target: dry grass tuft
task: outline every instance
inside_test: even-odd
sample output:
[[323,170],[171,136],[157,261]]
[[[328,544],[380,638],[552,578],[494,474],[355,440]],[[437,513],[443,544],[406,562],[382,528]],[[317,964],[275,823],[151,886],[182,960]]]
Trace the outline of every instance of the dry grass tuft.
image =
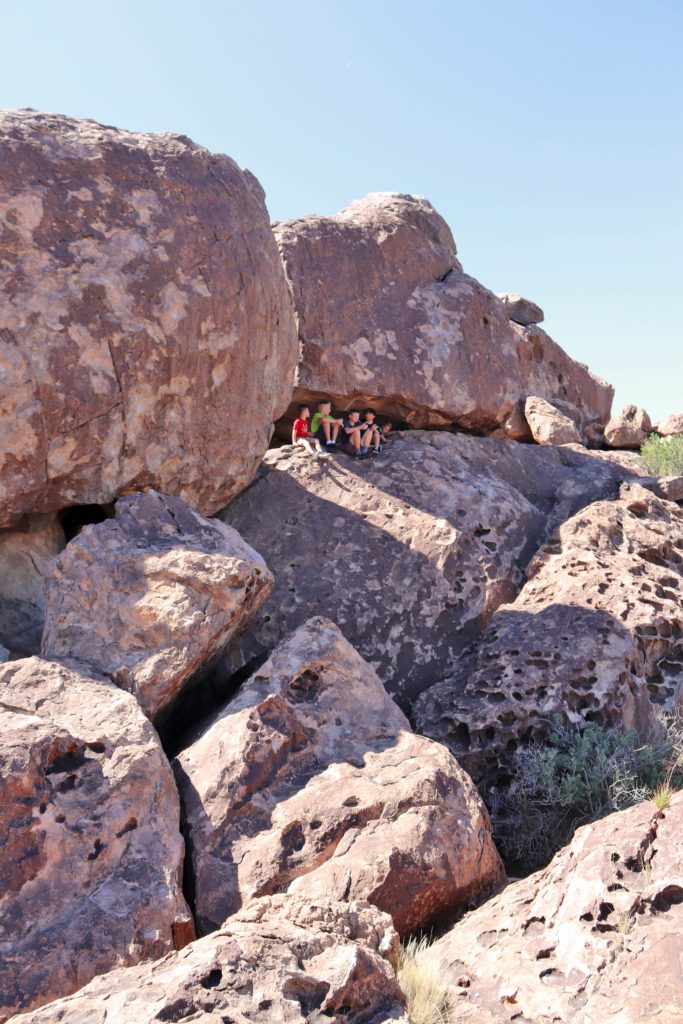
[[442,963],[432,952],[427,937],[420,940],[411,939],[401,952],[397,972],[398,981],[406,997],[408,1013],[413,1024],[451,1024],[452,1020],[450,994]]

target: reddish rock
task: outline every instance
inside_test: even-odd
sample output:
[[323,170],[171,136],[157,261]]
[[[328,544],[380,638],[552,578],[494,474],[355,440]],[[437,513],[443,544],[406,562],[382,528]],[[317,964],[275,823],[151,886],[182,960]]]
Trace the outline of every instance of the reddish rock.
[[178,797],[171,772],[155,733],[134,699],[99,677],[83,674],[82,666],[31,658],[0,665],[0,894],[0,1019],[73,992],[104,971],[166,954],[192,935],[192,923],[182,892],[183,841],[180,834]]
[[[480,908],[467,915],[430,950],[432,960],[440,959],[444,975],[453,979],[453,992],[461,1019],[501,1024],[511,1021],[554,1021],[558,1024],[636,1024],[647,1021],[678,1024],[683,1017],[683,990],[680,967],[683,956],[683,794],[678,794],[663,815],[649,801],[579,829],[570,845],[558,854],[547,868],[511,885]],[[455,986],[457,976],[469,980],[466,988]]]
[[559,445],[567,443],[581,443],[581,435],[574,421],[550,403],[537,396],[529,396],[526,400],[524,409],[525,417],[529,425],[533,439],[536,443],[544,445]]
[[61,525],[54,515],[24,517],[15,530],[0,531],[0,641],[17,656],[25,656],[39,653],[45,613],[43,590],[43,576],[48,562],[61,552],[65,545],[65,537]]
[[115,518],[85,528],[49,566],[44,580],[47,603],[42,649],[44,657],[72,657],[92,666],[135,695],[149,717],[159,721],[187,683],[209,668],[245,627],[271,591],[273,580],[263,560],[234,530],[218,520],[206,520],[178,499],[149,492],[122,499],[117,503]]
[[124,492],[149,486],[180,496],[206,514],[218,510],[249,482],[269,442],[273,422],[289,401],[297,348],[291,301],[270,227],[262,189],[254,177],[225,156],[214,155],[183,136],[137,134],[53,114],[24,110],[0,113],[0,232],[2,279],[0,290],[0,525],[11,525],[24,511],[45,512],[77,504],[107,502]]
[[655,429],[660,436],[667,436],[683,434],[683,413],[674,413],[666,417],[657,424]]
[[502,302],[508,317],[515,322],[523,326],[529,326],[541,323],[544,319],[544,313],[540,306],[528,299],[514,293],[497,293],[497,296]]
[[611,448],[639,448],[653,429],[650,418],[645,410],[639,409],[634,405],[627,405],[620,414],[612,418],[605,428],[605,441]]
[[[503,428],[527,394],[536,394],[550,401],[563,398],[581,410],[587,421],[607,422],[613,390],[568,356],[538,328],[517,327],[509,319],[503,302],[476,280],[463,273],[449,227],[425,198],[395,193],[377,193],[355,202],[333,217],[309,216],[277,225],[276,236],[292,288],[301,346],[293,403],[327,396],[342,410],[355,404],[370,404],[394,420],[408,420],[414,427],[457,424],[484,433]],[[282,425],[285,439],[289,420]]]
[[328,620],[316,617],[296,631],[242,687],[236,696],[174,762],[192,865],[195,909],[199,930],[209,932],[253,898],[285,891],[311,898],[364,899],[392,915],[395,927],[402,935],[450,916],[500,882],[504,871],[491,837],[489,817],[472,783],[444,747],[412,734],[407,720],[387,694],[377,676]]

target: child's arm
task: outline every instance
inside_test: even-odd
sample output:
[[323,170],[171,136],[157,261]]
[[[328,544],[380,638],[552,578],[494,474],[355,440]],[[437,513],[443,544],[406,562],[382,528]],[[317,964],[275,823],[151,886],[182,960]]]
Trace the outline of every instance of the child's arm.
[[295,431],[293,427],[292,432],[292,438],[291,442],[294,446],[296,444],[297,440],[296,432]]

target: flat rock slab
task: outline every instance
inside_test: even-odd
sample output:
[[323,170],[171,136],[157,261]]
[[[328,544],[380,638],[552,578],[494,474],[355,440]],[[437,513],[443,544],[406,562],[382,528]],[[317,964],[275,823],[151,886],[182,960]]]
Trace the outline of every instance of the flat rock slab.
[[193,938],[193,924],[181,890],[184,845],[179,830],[179,804],[172,773],[153,729],[133,698],[105,679],[84,674],[82,666],[31,658],[0,665],[0,872],[0,1019],[71,993],[105,970],[163,956]]
[[181,797],[191,862],[196,919],[201,933],[211,930],[253,898],[287,890],[308,898],[365,899],[390,914],[402,935],[451,916],[503,880],[502,865],[492,841],[488,815],[472,783],[445,748],[414,734],[375,674],[329,621],[316,617],[296,631],[241,688],[237,695],[173,763]]
[[218,931],[157,962],[110,973],[96,979],[77,994],[30,1013],[12,1017],[12,1024],[156,1024],[161,1021],[191,1021],[200,1024],[250,1024],[311,1024],[318,1021],[333,1024],[410,1024],[392,966],[398,954],[398,939],[388,916],[362,903],[337,904],[331,900],[276,896],[253,902]]
[[568,520],[539,552],[526,571],[529,579],[515,602],[498,609],[476,646],[463,656],[456,673],[426,690],[413,708],[418,730],[447,744],[471,775],[482,783],[493,782],[518,745],[544,738],[553,728],[556,716],[579,726],[590,720],[648,733],[657,707],[670,707],[680,700],[683,675],[683,615],[680,608],[683,589],[683,509],[660,499],[638,484],[623,484],[619,500],[595,502]]
[[207,515],[221,508],[250,481],[268,444],[274,419],[287,407],[298,349],[291,301],[259,182],[225,155],[213,155],[184,136],[139,134],[59,115],[20,110],[0,113],[0,234],[2,238],[2,285],[0,289],[0,526],[11,525],[25,511],[46,512],[80,504],[108,502],[125,492],[147,486],[178,495]]
[[232,528],[217,520],[206,520],[178,499],[151,491],[119,500],[114,518],[85,528],[49,566],[45,578],[46,614],[41,653],[46,657],[74,657],[88,664],[134,694],[149,717],[158,721],[188,682],[206,669],[241,631],[272,590],[272,578],[262,558]]
[[568,847],[559,852],[547,868],[511,885],[485,905],[467,915],[430,950],[452,980],[457,1011],[472,1011],[474,1020],[498,1021],[555,1021],[559,1024],[639,1024],[646,1021],[677,1024],[683,1019],[683,990],[680,967],[683,956],[683,794],[678,794],[663,815],[649,801],[579,829]]

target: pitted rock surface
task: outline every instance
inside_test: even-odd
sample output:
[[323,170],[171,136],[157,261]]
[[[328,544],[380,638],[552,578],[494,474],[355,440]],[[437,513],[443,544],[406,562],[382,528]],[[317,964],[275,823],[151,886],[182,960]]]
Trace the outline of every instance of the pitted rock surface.
[[397,193],[376,193],[354,202],[333,217],[310,216],[276,225],[275,232],[292,290],[301,346],[293,403],[329,396],[341,410],[355,404],[370,404],[393,419],[406,420],[416,427],[455,424],[485,433],[507,425],[520,402],[531,392],[552,401],[561,397],[583,411],[587,421],[608,421],[613,389],[571,359],[537,327],[530,333],[510,321],[502,300],[462,271],[449,227],[425,198]]
[[319,617],[300,627],[242,687],[236,696],[173,762],[181,798],[194,882],[194,904],[198,928],[205,934],[254,897],[292,891],[306,898],[364,899],[390,914],[401,935],[446,918],[475,900],[503,880],[503,869],[492,839],[487,811],[469,778],[444,747],[412,733],[407,720],[385,691],[377,676],[329,621]]
[[642,1024],[647,1021],[676,1024],[683,1018],[683,991],[680,966],[683,955],[683,795],[678,793],[670,807],[660,814],[649,801],[579,829],[570,845],[558,853],[547,868],[511,885],[483,906],[467,915],[429,951],[453,980],[452,988],[458,1012],[472,1011],[474,1020],[554,1022],[561,1024]]
[[46,613],[42,652],[45,657],[72,657],[89,664],[135,695],[150,719],[160,719],[186,684],[206,670],[240,633],[271,591],[273,579],[261,557],[234,530],[218,520],[206,520],[178,499],[149,492],[122,499],[117,503],[115,518],[85,528],[49,566],[45,577]]
[[179,829],[179,805],[173,777],[155,732],[132,697],[100,677],[84,675],[82,667],[30,658],[0,665],[0,879],[0,1019],[73,992],[104,970],[162,956],[192,938],[193,926],[182,892],[183,843]]
[[534,302],[515,293],[497,293],[497,296],[502,302],[508,317],[515,322],[523,326],[529,326],[541,323],[544,319],[543,309]]
[[528,396],[525,402],[524,411],[534,442],[543,445],[559,445],[567,443],[581,443],[581,435],[574,421],[552,404],[537,396]]
[[0,641],[16,656],[26,656],[39,653],[44,622],[45,606],[43,591],[43,576],[48,562],[62,551],[65,545],[65,535],[55,515],[26,516],[13,531],[0,531]]
[[621,413],[611,419],[605,428],[605,441],[611,448],[639,448],[653,429],[650,418],[645,409],[639,409],[634,405],[627,405]]
[[249,482],[268,444],[274,419],[287,407],[298,349],[290,299],[259,182],[226,156],[212,154],[183,136],[137,134],[57,115],[26,110],[0,112],[0,411],[0,526],[12,525],[24,511],[46,512],[77,504],[104,503],[129,490],[150,486],[180,496],[206,514],[218,510]]
[[339,904],[329,900],[305,900],[289,896],[276,896],[252,902],[248,908],[228,920],[218,931],[157,962],[107,973],[73,996],[11,1020],[17,1024],[155,1024],[160,1021],[191,1021],[201,1024],[257,1024],[329,1022],[333,1024],[410,1024],[392,966],[398,954],[398,939],[388,916],[362,903]]
[[517,745],[542,738],[552,730],[556,714],[573,724],[597,721],[646,734],[654,724],[654,709],[674,706],[682,697],[683,664],[683,510],[636,484],[623,484],[619,500],[595,502],[567,521],[533,559],[527,571],[529,579],[515,602],[498,609],[476,646],[462,658],[456,673],[426,690],[417,701],[413,715],[420,731],[447,744],[469,773],[480,782],[493,783]]

